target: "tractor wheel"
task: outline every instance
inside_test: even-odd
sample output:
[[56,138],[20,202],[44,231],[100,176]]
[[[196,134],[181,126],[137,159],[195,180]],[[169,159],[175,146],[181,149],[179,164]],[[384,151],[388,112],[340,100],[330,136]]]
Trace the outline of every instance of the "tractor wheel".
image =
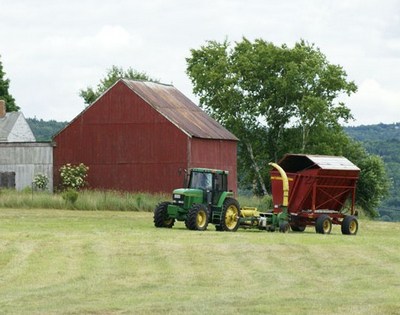
[[358,230],[358,220],[353,216],[346,216],[343,220],[341,226],[341,228],[342,234],[349,235],[356,235]]
[[281,224],[280,222],[279,228],[279,232],[284,233],[286,233],[290,231],[290,224],[287,222],[282,222]]
[[315,225],[316,233],[325,234],[330,234],[330,233],[332,229],[332,222],[330,217],[328,216],[330,215],[323,214],[317,218]]
[[233,198],[226,198],[223,204],[221,216],[220,226],[221,230],[233,232],[237,230],[239,226],[240,208],[238,201]]
[[205,205],[199,204],[195,204],[189,211],[185,223],[186,227],[191,230],[197,230],[202,231],[206,230],[209,222],[209,217],[207,209]]
[[306,228],[306,226],[295,225],[291,225],[291,227],[292,231],[299,232],[304,232],[304,231]]
[[170,202],[163,202],[159,204],[155,207],[154,214],[154,223],[155,227],[171,228],[174,224],[175,220],[174,218],[169,218],[168,215],[167,209]]

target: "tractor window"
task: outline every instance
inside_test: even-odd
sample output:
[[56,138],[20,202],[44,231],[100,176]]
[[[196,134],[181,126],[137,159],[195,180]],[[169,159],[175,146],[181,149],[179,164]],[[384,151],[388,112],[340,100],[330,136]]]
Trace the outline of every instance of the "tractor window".
[[190,188],[194,188],[206,190],[211,190],[212,178],[212,174],[210,173],[204,173],[196,172],[192,172],[191,176],[190,187]]
[[219,191],[227,191],[227,184],[226,175],[224,174],[215,174],[215,185],[214,190]]

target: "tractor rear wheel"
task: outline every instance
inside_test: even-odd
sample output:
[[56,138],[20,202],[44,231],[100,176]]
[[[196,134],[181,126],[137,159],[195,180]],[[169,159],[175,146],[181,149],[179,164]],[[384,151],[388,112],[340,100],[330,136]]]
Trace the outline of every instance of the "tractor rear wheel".
[[209,217],[207,209],[205,205],[201,204],[195,204],[191,209],[190,207],[185,223],[186,227],[191,230],[195,230],[202,231],[206,230],[209,222]]
[[315,225],[316,233],[325,234],[330,234],[330,233],[332,229],[332,222],[330,217],[328,216],[330,215],[323,214],[317,218]]
[[356,235],[358,230],[358,220],[353,216],[346,216],[343,220],[341,226],[341,228],[342,234],[349,235]]
[[222,231],[228,231],[232,232],[237,231],[237,230],[239,226],[240,208],[238,201],[236,199],[228,197],[229,198],[226,198],[223,204],[221,216],[220,227]]
[[159,204],[155,207],[154,214],[154,223],[155,227],[170,228],[174,225],[175,219],[173,218],[169,218],[168,215],[167,209],[170,202],[163,202]]

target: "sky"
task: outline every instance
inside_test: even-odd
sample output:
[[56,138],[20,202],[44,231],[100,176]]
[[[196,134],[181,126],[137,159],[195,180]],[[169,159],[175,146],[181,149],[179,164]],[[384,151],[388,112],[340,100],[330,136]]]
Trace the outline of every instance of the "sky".
[[302,39],[319,47],[330,63],[341,65],[347,73],[348,79],[354,81],[358,87],[357,93],[343,99],[355,118],[349,126],[400,122],[400,0],[394,0],[274,0],[196,0],[141,0],[78,0],[0,0],[0,60],[10,82],[9,92],[15,99],[25,117],[49,120],[70,121],[86,107],[78,92],[90,86],[94,88],[113,65],[143,72],[163,83],[172,84],[197,104],[199,99],[192,93],[192,85],[186,73],[186,58],[190,57],[190,50],[199,48],[210,40],[222,42],[226,39],[233,44],[245,37],[250,40],[261,39],[279,45],[286,44],[290,47]]

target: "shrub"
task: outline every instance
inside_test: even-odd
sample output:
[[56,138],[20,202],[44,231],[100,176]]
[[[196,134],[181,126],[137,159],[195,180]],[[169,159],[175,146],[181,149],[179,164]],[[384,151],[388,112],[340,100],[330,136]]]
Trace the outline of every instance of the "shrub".
[[78,192],[74,189],[70,188],[66,190],[62,193],[62,198],[67,202],[71,203],[73,205],[77,201],[78,197]]
[[48,187],[49,179],[46,175],[42,174],[37,174],[34,178],[34,185],[38,188],[42,190],[46,190]]
[[72,165],[68,163],[69,164],[63,165],[60,169],[60,176],[62,181],[62,185],[67,189],[69,188],[73,189],[78,190],[84,187],[86,184],[85,178],[87,177],[87,173],[89,169],[89,167],[88,167],[82,163],[78,165]]

